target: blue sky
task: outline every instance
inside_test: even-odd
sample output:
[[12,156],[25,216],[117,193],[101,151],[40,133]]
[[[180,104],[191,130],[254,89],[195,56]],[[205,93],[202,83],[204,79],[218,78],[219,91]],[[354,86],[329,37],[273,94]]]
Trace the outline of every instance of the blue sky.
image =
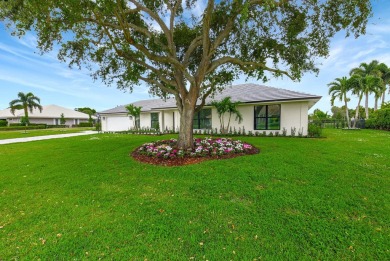
[[[11,36],[0,22],[0,109],[6,109],[10,101],[16,98],[18,92],[31,92],[40,97],[42,105],[54,104],[73,109],[77,107],[90,107],[99,111],[112,108],[118,105],[127,104],[138,100],[151,98],[146,87],[141,86],[134,89],[133,93],[120,91],[114,86],[108,87],[99,81],[93,81],[86,69],[69,69],[67,65],[58,61],[55,52],[45,54],[41,56],[36,48],[35,38],[33,34],[28,34],[21,39]],[[368,24],[366,34],[357,39],[353,37],[345,38],[345,32],[337,34],[331,42],[331,49],[329,58],[318,60],[320,71],[317,77],[313,74],[307,74],[298,82],[294,82],[286,78],[269,80],[265,85],[314,94],[324,96],[311,110],[318,108],[324,111],[330,111],[330,99],[327,85],[337,77],[348,76],[350,69],[356,67],[362,62],[369,62],[376,59],[390,66],[390,16],[390,0],[373,0],[374,13]],[[352,96],[349,107],[356,107],[357,100]],[[234,84],[245,83],[245,76],[243,78],[234,82]],[[336,102],[336,106],[341,106],[341,102]],[[390,95],[387,95],[387,101],[390,101]],[[373,97],[369,105],[373,106]],[[247,82],[256,82],[254,79]]]

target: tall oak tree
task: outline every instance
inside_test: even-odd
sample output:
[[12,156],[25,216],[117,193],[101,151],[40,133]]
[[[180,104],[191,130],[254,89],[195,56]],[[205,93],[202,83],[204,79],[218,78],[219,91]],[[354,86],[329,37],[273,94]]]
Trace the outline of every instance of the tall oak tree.
[[71,66],[86,66],[92,70],[92,74],[95,79],[100,78],[108,84],[116,84],[118,88],[132,90],[134,86],[143,82],[147,84],[151,93],[160,97],[174,96],[180,115],[179,146],[185,149],[193,146],[192,137],[192,128],[194,113],[202,108],[207,98],[217,91],[222,91],[224,86],[243,75],[265,81],[270,77],[286,76],[298,81],[305,72],[317,72],[316,58],[328,56],[330,39],[340,30],[345,30],[347,35],[352,34],[356,37],[365,33],[365,26],[371,14],[370,0],[232,0],[228,1],[198,0],[16,0],[0,1],[0,19],[10,27],[15,35],[22,36],[27,30],[37,33],[37,46],[43,53],[51,51],[55,45],[61,46],[57,57]]

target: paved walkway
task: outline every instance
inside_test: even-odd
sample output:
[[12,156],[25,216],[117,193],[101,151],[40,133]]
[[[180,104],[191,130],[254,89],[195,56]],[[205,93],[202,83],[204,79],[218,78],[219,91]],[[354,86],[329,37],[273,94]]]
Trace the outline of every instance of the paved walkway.
[[96,134],[99,132],[95,131],[85,131],[83,132],[76,133],[60,134],[50,135],[42,136],[38,136],[22,138],[16,138],[10,139],[0,140],[0,145],[5,144],[17,143],[34,141],[43,140],[54,139],[70,137],[87,135]]

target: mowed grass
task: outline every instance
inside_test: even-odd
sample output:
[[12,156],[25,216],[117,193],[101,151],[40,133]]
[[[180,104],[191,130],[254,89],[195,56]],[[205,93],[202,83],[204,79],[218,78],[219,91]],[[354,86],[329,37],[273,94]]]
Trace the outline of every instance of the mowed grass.
[[24,130],[0,131],[0,140],[6,139],[21,138],[37,136],[60,134],[75,133],[83,131],[92,130],[92,128],[88,127],[75,127],[73,128],[54,128],[48,129]]
[[325,130],[325,139],[271,138],[240,138],[259,147],[260,154],[225,160],[209,161],[190,166],[172,167],[154,166],[135,162],[128,154],[142,143],[175,136],[148,136],[104,134],[18,144],[0,145],[0,260],[20,259],[67,260],[96,259],[103,258],[119,260],[349,260],[388,260],[390,255],[389,215],[390,211],[390,132],[364,130],[352,132],[337,130]]

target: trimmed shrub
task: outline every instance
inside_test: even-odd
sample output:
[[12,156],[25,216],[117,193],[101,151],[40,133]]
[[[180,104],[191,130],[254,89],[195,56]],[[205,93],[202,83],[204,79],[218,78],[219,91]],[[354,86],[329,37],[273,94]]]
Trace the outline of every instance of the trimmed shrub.
[[14,126],[4,127],[0,128],[0,131],[4,131],[17,130],[25,130],[42,129],[46,129],[46,125],[30,125],[28,126]]
[[0,127],[4,127],[8,126],[8,121],[6,120],[0,120]]
[[66,125],[47,125],[47,128],[65,128],[68,126]]
[[320,125],[314,123],[310,123],[308,126],[308,137],[317,138],[321,137],[322,133],[322,129]]
[[88,122],[81,122],[77,125],[80,127],[93,127],[93,123],[91,122],[92,123]]
[[[45,126],[43,127],[46,128],[47,124],[34,123],[30,123],[26,126],[30,127],[39,126],[41,129],[41,126]],[[20,126],[25,127],[25,123],[10,123],[10,127],[18,127]]]

